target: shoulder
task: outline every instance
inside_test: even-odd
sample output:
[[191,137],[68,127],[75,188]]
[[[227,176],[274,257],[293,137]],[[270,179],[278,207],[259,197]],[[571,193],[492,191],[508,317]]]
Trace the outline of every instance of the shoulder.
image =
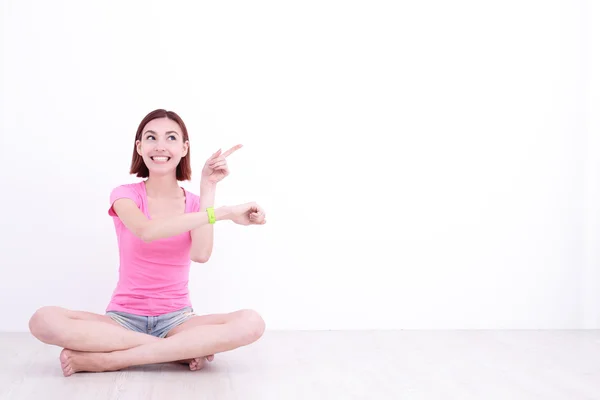
[[110,194],[111,202],[113,202],[121,197],[132,197],[136,200],[141,199],[144,188],[144,181],[141,182],[125,184],[120,185],[112,189]]
[[115,187],[111,190],[109,198],[110,205],[109,210],[109,215],[115,216],[113,209],[114,202],[120,199],[125,198],[131,199],[139,208],[142,204],[143,193],[144,187],[144,182],[142,182],[123,184]]

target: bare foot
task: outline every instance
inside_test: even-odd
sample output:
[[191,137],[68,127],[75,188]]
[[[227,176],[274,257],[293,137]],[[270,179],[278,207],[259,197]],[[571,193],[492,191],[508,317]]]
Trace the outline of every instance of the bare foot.
[[108,360],[105,353],[81,352],[67,349],[63,349],[59,357],[64,376],[67,377],[77,372],[95,372],[112,371],[108,364]]
[[206,364],[206,361],[211,362],[214,360],[214,355],[210,355],[205,357],[200,357],[192,359],[186,360],[181,361],[182,364],[188,364],[191,371],[194,371],[202,369]]

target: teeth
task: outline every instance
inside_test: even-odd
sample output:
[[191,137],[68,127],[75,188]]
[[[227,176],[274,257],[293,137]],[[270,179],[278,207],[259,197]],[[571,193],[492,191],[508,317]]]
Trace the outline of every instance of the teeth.
[[169,157],[160,157],[156,156],[151,158],[155,161],[164,162],[168,161]]

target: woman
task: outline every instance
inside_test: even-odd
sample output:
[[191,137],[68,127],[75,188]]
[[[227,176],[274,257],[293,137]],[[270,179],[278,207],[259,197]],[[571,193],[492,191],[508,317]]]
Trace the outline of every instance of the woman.
[[213,245],[213,224],[226,219],[241,225],[261,225],[266,222],[264,210],[254,203],[214,208],[216,184],[229,174],[226,158],[242,146],[238,145],[223,153],[219,150],[208,159],[203,167],[199,197],[179,186],[178,181],[189,180],[191,176],[189,138],[185,124],[176,113],[160,109],[151,112],[140,123],[136,134],[130,173],[147,180],[116,187],[111,193],[108,213],[113,219],[119,246],[120,267],[118,283],[104,315],[55,307],[43,307],[35,312],[29,323],[30,332],[42,342],[62,347],[60,361],[65,377],[80,371],[115,371],[132,366],[176,361],[189,364],[191,370],[201,369],[207,360],[212,361],[213,355],[253,343],[261,337],[266,327],[262,319],[254,310],[242,310],[225,314],[197,316],[193,313],[187,285],[191,261],[203,263],[210,258]]

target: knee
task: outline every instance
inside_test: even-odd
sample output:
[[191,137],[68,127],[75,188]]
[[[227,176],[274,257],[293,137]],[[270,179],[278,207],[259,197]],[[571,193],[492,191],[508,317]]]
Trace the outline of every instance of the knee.
[[60,329],[56,329],[56,321],[60,316],[62,311],[61,307],[47,306],[39,309],[33,314],[29,321],[29,329],[32,335],[44,343],[52,344],[56,342],[58,337],[60,334]]
[[244,329],[240,329],[243,334],[243,342],[248,344],[256,341],[262,336],[264,332],[266,327],[265,322],[258,312],[249,309],[240,311],[240,322]]

